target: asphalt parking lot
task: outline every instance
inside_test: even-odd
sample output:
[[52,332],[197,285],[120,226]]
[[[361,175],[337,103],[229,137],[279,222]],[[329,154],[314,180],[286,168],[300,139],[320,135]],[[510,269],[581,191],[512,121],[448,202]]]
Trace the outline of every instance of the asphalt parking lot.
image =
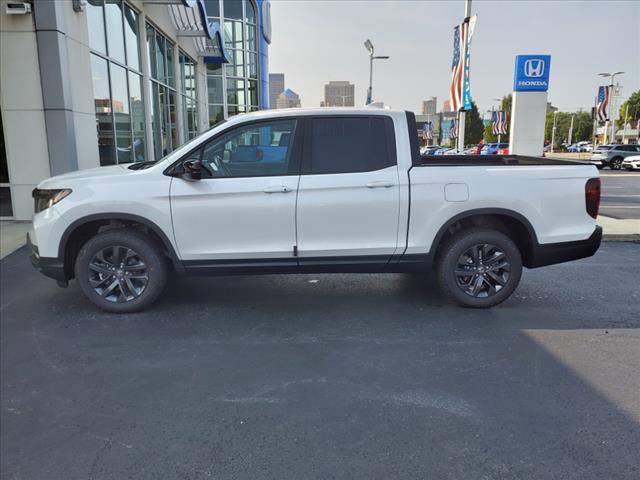
[[636,172],[622,171],[613,171],[606,169],[599,171],[602,178],[602,193],[600,214],[618,219],[640,219],[640,173]]
[[173,280],[160,302],[149,312],[119,316],[102,313],[82,297],[75,283],[63,290],[30,268],[24,248],[1,261],[1,389],[0,461],[2,479],[331,479],[640,479],[640,289],[640,244],[606,242],[594,258],[526,272],[517,294],[501,306],[487,311],[461,310],[442,298],[428,275],[325,275],[199,278]]

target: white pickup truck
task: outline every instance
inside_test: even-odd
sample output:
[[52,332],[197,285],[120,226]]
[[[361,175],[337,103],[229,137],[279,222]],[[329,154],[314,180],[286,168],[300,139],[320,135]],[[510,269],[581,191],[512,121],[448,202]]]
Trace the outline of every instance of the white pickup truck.
[[599,209],[600,181],[595,166],[538,158],[511,156],[420,156],[414,115],[410,112],[373,109],[320,109],[272,110],[237,116],[207,131],[159,161],[112,166],[74,172],[44,180],[34,191],[35,213],[28,239],[33,265],[64,287],[74,276],[85,295],[98,306],[111,312],[130,312],[150,305],[161,293],[169,275],[354,272],[401,272],[424,271],[434,266],[442,289],[463,306],[490,307],[507,299],[519,283],[523,266],[533,268],[594,255],[603,236],[595,221]]

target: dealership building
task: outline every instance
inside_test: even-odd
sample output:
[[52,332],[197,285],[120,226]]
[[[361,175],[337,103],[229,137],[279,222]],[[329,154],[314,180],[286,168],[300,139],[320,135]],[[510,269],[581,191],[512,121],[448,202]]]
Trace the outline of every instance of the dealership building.
[[202,131],[233,115],[269,107],[268,70],[268,47],[271,36],[270,7],[268,0],[124,0],[2,1],[0,8],[0,219],[30,220],[33,210],[32,190],[42,179],[75,170],[159,159]]

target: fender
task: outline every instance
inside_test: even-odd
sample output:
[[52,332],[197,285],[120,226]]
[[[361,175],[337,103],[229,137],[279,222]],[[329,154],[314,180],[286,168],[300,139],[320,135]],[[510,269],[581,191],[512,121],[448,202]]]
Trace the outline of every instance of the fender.
[[461,220],[475,216],[484,215],[501,215],[510,217],[518,221],[523,224],[527,231],[531,240],[533,248],[537,248],[539,244],[535,230],[526,217],[512,210],[497,208],[481,208],[466,211],[456,215],[443,224],[443,225],[438,231],[428,252],[433,256],[443,236],[452,225]]
[[98,220],[126,220],[141,224],[153,231],[161,240],[164,247],[168,253],[175,269],[179,274],[184,274],[184,268],[176,253],[172,243],[162,229],[153,222],[143,217],[133,214],[114,212],[93,214],[81,218],[71,223],[64,232],[61,238],[58,253],[58,259],[63,262],[68,241],[75,230],[83,225]]

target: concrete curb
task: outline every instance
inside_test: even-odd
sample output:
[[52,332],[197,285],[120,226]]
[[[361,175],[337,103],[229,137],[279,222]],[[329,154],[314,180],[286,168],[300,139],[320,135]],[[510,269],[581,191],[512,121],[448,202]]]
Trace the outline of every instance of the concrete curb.
[[610,242],[631,242],[636,243],[636,242],[640,243],[640,234],[603,234],[603,241]]

